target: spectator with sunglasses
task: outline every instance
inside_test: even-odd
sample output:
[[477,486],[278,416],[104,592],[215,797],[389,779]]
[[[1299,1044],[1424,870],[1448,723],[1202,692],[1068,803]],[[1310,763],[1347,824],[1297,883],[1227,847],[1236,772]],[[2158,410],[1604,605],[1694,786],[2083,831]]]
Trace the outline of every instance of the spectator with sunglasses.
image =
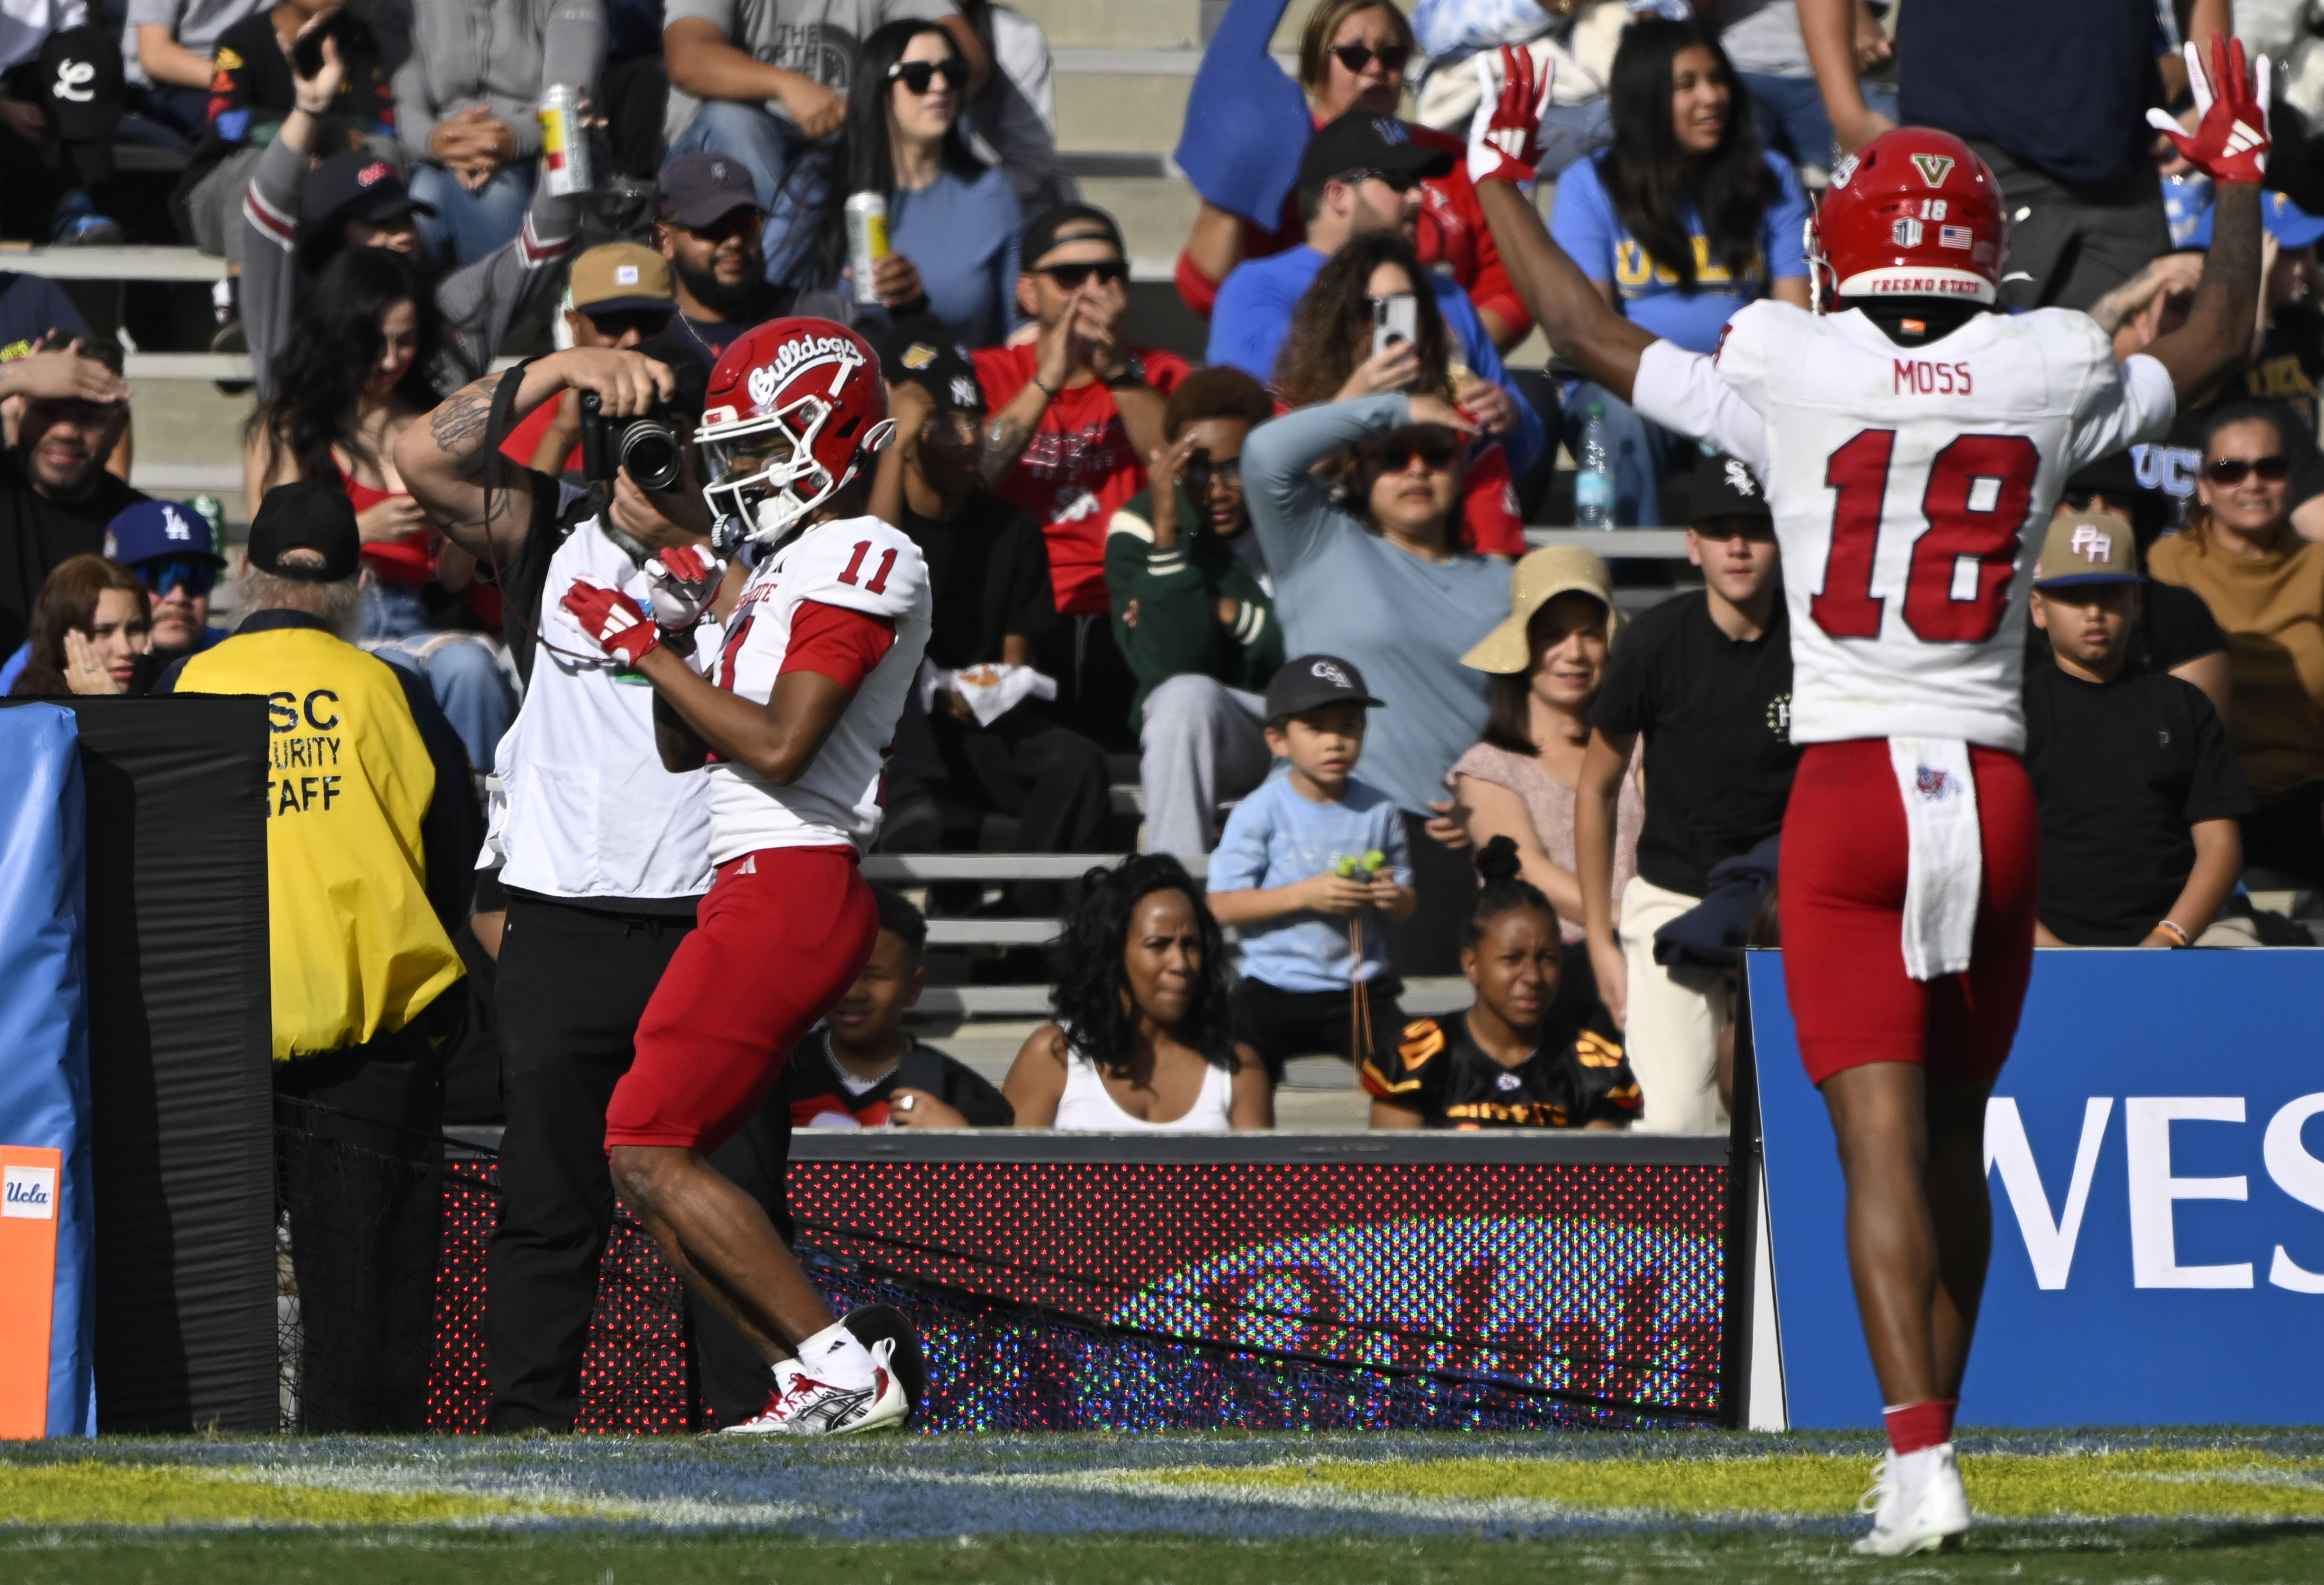
[[2287,504],[2294,419],[2276,404],[2236,401],[2215,410],[2206,426],[2199,489],[2202,512],[2186,530],[2159,541],[2149,554],[2152,577],[2196,591],[2227,633],[2231,690],[2230,736],[2255,807],[2241,820],[2246,863],[2292,875],[2303,885],[2324,889],[2324,544],[2304,540],[2292,529]]
[[177,502],[148,501],[134,503],[115,516],[106,531],[106,555],[135,574],[151,598],[152,652],[159,666],[207,650],[226,636],[225,631],[209,625],[211,596],[220,570],[228,564],[216,550],[211,527],[204,514]]
[[[663,336],[678,308],[669,262],[653,251],[633,243],[611,243],[588,250],[575,260],[563,318],[572,346],[628,349]],[[579,471],[580,392],[568,389],[559,400],[543,403],[513,429],[501,450],[512,461],[550,476]]]
[[1106,541],[1105,569],[1116,643],[1139,685],[1130,708],[1141,751],[1140,773],[1146,801],[1145,849],[1185,857],[1212,851],[1219,800],[1245,795],[1265,779],[1274,762],[1264,736],[1262,688],[1284,661],[1282,632],[1250,515],[1241,471],[1241,449],[1251,429],[1274,417],[1274,403],[1259,382],[1240,370],[1215,366],[1189,375],[1165,406],[1164,450],[1148,458],[1149,487],[1112,515]]
[[1414,143],[1456,157],[1424,178],[1418,189],[1412,233],[1425,267],[1445,272],[1469,295],[1493,348],[1506,352],[1524,338],[1533,324],[1503,265],[1460,154],[1462,139],[1429,127],[1397,122],[1407,71],[1418,52],[1411,23],[1398,7],[1380,0],[1323,0],[1310,14],[1300,38],[1297,86],[1287,83],[1267,52],[1286,0],[1235,0],[1214,31],[1193,95],[1176,158],[1202,196],[1198,216],[1176,269],[1178,293],[1197,316],[1213,314],[1222,285],[1245,263],[1295,250],[1305,237],[1305,177],[1293,182],[1288,151],[1352,112],[1395,125]]
[[[966,93],[982,90],[991,61],[982,40],[949,0],[667,0],[662,43],[669,84],[668,126],[671,156],[705,152],[740,162],[748,171],[762,213],[771,213],[789,166],[813,145],[842,129],[851,96],[862,86],[854,74],[862,43],[883,25],[909,19],[933,23],[948,32],[972,69]],[[764,245],[772,255],[779,238],[770,233]]]
[[[1328,262],[1355,238],[1388,232],[1412,242],[1421,207],[1421,181],[1452,167],[1452,155],[1410,136],[1400,123],[1355,112],[1319,130],[1301,157],[1298,193],[1305,244],[1240,266],[1218,293],[1207,355],[1209,362],[1239,367],[1263,380],[1277,379],[1295,319]],[[1443,321],[1448,354],[1464,371],[1455,382],[1458,401],[1479,429],[1505,439],[1511,473],[1522,473],[1545,447],[1546,426],[1530,404],[1513,398],[1498,351],[1468,296],[1455,280],[1425,267],[1420,272]],[[1367,383],[1365,392],[1394,388]]]
[[961,118],[969,69],[948,32],[932,22],[905,21],[881,27],[865,41],[841,135],[793,165],[778,194],[768,279],[795,290],[861,288],[849,278],[849,230],[843,207],[854,195],[870,192],[885,201],[890,253],[872,272],[879,307],[861,309],[867,321],[931,314],[955,336],[973,346],[999,344],[1012,326],[1022,216],[1005,174],[976,159],[964,139]]
[[1428,393],[1390,393],[1300,409],[1251,432],[1242,452],[1252,521],[1273,580],[1287,650],[1342,656],[1360,668],[1385,705],[1371,723],[1366,746],[1367,778],[1399,808],[1419,898],[1416,914],[1383,927],[1391,964],[1404,976],[1456,972],[1459,925],[1476,885],[1471,865],[1428,830],[1444,776],[1482,733],[1489,717],[1485,677],[1461,662],[1510,609],[1511,571],[1505,562],[1461,551],[1454,530],[1461,494],[1462,439],[1474,427],[1452,404]]
[[106,470],[106,461],[129,422],[128,392],[120,376],[120,350],[111,343],[76,341],[66,346],[45,346],[0,364],[0,404],[19,404],[14,441],[0,455],[0,653],[12,653],[23,642],[33,599],[51,571],[69,557],[101,552],[107,525],[125,507],[147,498]]
[[1104,571],[1105,543],[1110,519],[1147,484],[1145,460],[1162,447],[1164,402],[1191,371],[1177,355],[1131,345],[1121,332],[1128,304],[1128,266],[1119,226],[1103,210],[1078,203],[1052,209],[1025,228],[1016,293],[1019,309],[1041,327],[1031,345],[980,348],[973,356],[991,412],[980,465],[988,489],[1028,509],[1044,524],[1058,612],[1065,620],[1042,642],[1038,668],[1059,683],[1059,714],[1074,730],[1109,747],[1134,745],[1127,724],[1137,684],[1113,641]]

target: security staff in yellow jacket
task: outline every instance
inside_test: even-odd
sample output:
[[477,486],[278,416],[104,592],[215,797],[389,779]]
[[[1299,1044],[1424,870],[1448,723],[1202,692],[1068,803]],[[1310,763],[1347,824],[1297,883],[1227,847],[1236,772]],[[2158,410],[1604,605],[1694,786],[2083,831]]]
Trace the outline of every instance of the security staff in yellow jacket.
[[432,1290],[440,1236],[441,1076],[435,1049],[466,1000],[446,993],[464,973],[450,936],[466,913],[482,829],[465,752],[422,680],[345,641],[358,615],[359,533],[348,498],[332,484],[298,481],[270,491],[253,521],[240,585],[246,616],[234,635],[165,672],[155,692],[263,696],[269,701],[268,845],[278,1183],[288,1212],[301,1304],[300,1421],[309,1432],[424,1430],[428,1361],[433,1341]]

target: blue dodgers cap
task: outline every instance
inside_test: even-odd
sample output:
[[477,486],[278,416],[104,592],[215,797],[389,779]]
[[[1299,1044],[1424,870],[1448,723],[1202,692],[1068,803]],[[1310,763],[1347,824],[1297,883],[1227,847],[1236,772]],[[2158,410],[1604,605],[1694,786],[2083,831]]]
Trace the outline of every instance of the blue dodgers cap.
[[128,567],[164,558],[183,558],[206,561],[220,568],[227,564],[216,551],[209,523],[201,513],[180,502],[151,499],[126,507],[106,525],[106,553],[109,558]]

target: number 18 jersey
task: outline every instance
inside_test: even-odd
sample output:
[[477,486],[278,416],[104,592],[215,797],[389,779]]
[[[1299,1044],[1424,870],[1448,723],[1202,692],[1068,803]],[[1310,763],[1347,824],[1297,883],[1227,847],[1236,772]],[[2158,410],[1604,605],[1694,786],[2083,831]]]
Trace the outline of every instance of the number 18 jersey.
[[1633,400],[1641,415],[1710,442],[1748,464],[1765,485],[1780,546],[1795,665],[1791,736],[1798,743],[1907,736],[1962,740],[2016,753],[2024,744],[2021,692],[2026,598],[2043,532],[2070,475],[2085,464],[2168,429],[2176,404],[2168,373],[2150,356],[2115,363],[2108,338],[2087,315],[2064,309],[1978,316],[1940,341],[1904,348],[1858,310],[1821,316],[1765,299],[1738,311],[1712,358],[1656,341],[1642,356]]

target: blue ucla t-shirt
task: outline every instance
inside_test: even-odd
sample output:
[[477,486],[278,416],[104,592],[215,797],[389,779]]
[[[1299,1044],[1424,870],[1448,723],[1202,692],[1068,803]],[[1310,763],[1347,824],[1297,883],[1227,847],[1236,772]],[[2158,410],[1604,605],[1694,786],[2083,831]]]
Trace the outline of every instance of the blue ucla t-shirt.
[[1705,355],[1715,352],[1724,325],[1740,307],[1766,295],[1770,281],[1807,276],[1803,235],[1809,205],[1792,167],[1774,155],[1766,156],[1781,184],[1781,196],[1761,218],[1758,261],[1738,280],[1708,256],[1708,243],[1698,217],[1690,211],[1687,226],[1696,253],[1697,281],[1693,292],[1682,291],[1675,274],[1651,261],[1618,217],[1600,175],[1605,153],[1571,166],[1558,180],[1549,225],[1553,237],[1591,280],[1613,281],[1621,311],[1633,322],[1683,348]]
[[[1279,766],[1276,774],[1231,812],[1208,871],[1207,889],[1213,893],[1286,886],[1335,868],[1340,859],[1378,850],[1387,856],[1386,870],[1402,885],[1412,883],[1409,856],[1397,806],[1386,794],[1351,777],[1342,800],[1314,803],[1292,788],[1286,769]],[[1356,979],[1371,981],[1389,972],[1378,910],[1367,907],[1358,917],[1363,926],[1363,960],[1360,966],[1350,949],[1349,917],[1303,911],[1240,927],[1242,974],[1279,990],[1298,992],[1346,991]]]

